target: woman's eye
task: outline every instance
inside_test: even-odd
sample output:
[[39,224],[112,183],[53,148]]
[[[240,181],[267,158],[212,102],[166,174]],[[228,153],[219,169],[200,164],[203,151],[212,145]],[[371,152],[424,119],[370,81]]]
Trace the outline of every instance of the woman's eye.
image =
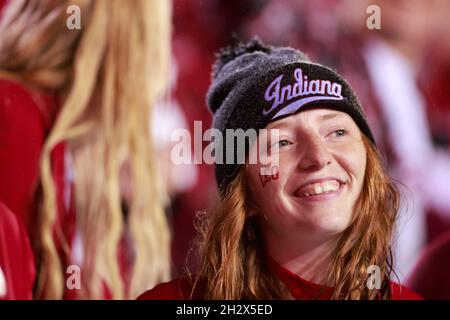
[[332,132],[332,134],[336,137],[341,137],[347,135],[348,131],[347,133],[347,130],[343,129],[339,129]]
[[271,146],[271,148],[279,148],[290,145],[292,143],[288,140],[284,139],[273,143]]
[[287,140],[281,140],[278,142],[278,146],[281,147],[286,146],[290,144],[292,144]]

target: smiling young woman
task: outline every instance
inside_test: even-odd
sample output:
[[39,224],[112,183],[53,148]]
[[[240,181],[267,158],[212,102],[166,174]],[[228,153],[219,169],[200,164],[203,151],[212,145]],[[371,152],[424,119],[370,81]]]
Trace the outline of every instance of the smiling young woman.
[[[202,261],[199,271],[189,277],[162,284],[143,294],[140,299],[416,299],[420,297],[413,292],[391,281],[393,263],[390,245],[399,204],[399,196],[394,184],[385,172],[373,137],[361,107],[351,87],[333,70],[311,62],[302,52],[289,48],[268,47],[256,40],[246,44],[238,44],[223,51],[215,68],[215,75],[208,94],[208,104],[214,115],[214,128],[221,130],[243,128],[278,130],[277,139],[268,142],[270,153],[278,152],[279,165],[266,170],[264,164],[216,164],[216,176],[221,198],[216,209],[200,226]],[[311,83],[328,83],[341,93],[338,97],[319,90],[296,92],[282,89],[299,83],[298,74]],[[261,138],[254,143],[247,143],[246,159],[257,151]],[[274,90],[280,94],[276,107],[272,107]],[[270,178],[261,179],[261,172],[271,172]],[[230,144],[225,143],[224,153],[229,151]]]

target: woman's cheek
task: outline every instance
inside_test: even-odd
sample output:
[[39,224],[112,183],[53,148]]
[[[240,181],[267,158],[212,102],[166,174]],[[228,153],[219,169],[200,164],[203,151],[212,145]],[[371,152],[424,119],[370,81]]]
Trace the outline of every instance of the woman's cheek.
[[342,146],[334,153],[340,160],[341,166],[352,176],[362,185],[362,181],[364,178],[366,166],[366,152],[365,148],[363,144],[359,142],[354,142]]
[[265,167],[260,167],[259,173],[258,171],[257,174],[257,180],[259,181],[255,182],[259,185],[260,189],[266,190],[267,189],[272,189],[277,186],[280,180],[280,172],[279,167],[274,165],[275,166]]

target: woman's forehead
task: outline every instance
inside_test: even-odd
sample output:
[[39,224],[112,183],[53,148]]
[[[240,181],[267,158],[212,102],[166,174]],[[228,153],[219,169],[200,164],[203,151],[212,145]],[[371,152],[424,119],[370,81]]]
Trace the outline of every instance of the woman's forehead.
[[306,120],[307,124],[319,123],[336,120],[353,120],[347,113],[331,109],[317,107],[319,108],[315,108],[302,111],[295,114],[275,121],[271,123],[267,126],[268,129],[288,127],[296,126],[302,123],[301,119],[302,120]]

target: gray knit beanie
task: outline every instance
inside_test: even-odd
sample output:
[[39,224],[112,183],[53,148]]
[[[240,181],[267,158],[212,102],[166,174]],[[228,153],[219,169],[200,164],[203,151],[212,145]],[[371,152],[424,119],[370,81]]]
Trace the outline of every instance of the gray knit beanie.
[[374,139],[361,106],[355,94],[349,84],[335,71],[322,65],[311,62],[305,54],[297,50],[287,47],[274,47],[266,46],[256,38],[245,44],[237,43],[220,51],[213,69],[212,81],[207,94],[207,104],[213,115],[213,128],[217,129],[222,133],[223,141],[223,159],[226,153],[232,151],[235,156],[231,163],[215,163],[216,180],[220,194],[224,195],[230,183],[236,175],[243,160],[238,157],[245,157],[250,147],[251,141],[246,144],[245,154],[240,155],[234,150],[227,150],[232,144],[226,141],[225,129],[244,130],[253,129],[257,130],[265,128],[269,123],[310,107],[324,107],[344,112],[350,115],[363,133],[375,144]]

